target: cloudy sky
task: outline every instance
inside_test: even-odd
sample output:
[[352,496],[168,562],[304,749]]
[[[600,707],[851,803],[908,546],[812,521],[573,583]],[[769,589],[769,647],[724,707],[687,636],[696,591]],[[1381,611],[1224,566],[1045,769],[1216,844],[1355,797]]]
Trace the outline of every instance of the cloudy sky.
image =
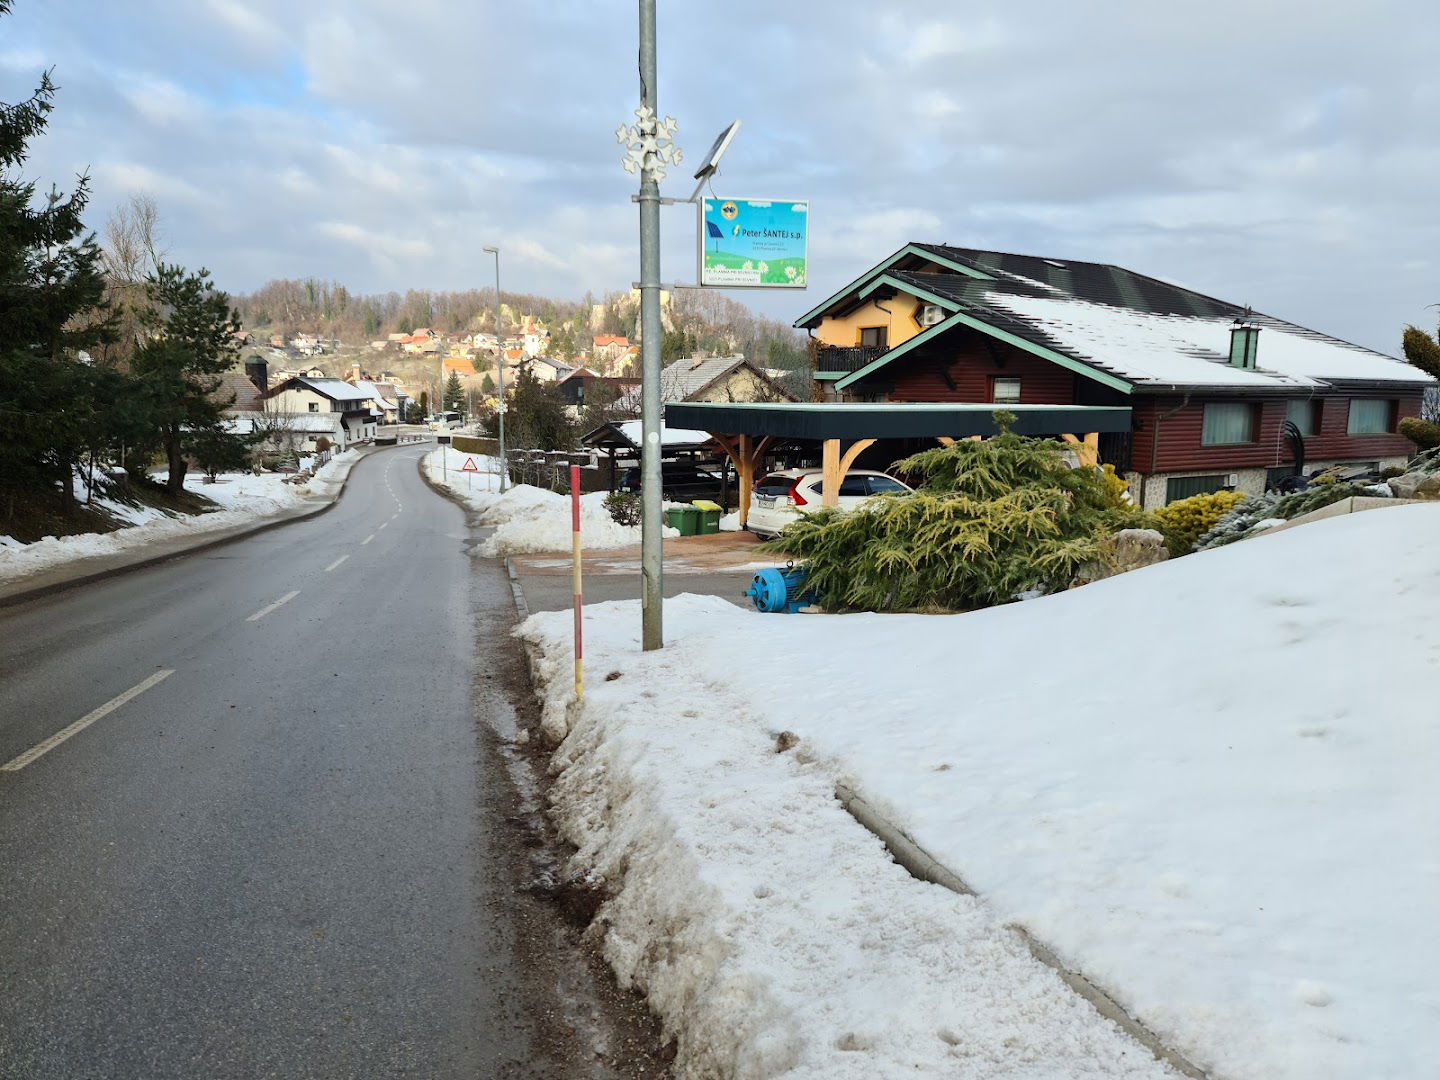
[[[777,317],[792,318],[910,239],[1122,264],[1394,353],[1403,324],[1436,325],[1440,288],[1440,11],[1434,0],[1183,0],[1168,4],[1123,0],[940,3],[902,7],[849,0],[660,0],[660,106],[680,120],[679,142],[694,160],[731,118],[744,120],[714,188],[721,195],[811,199],[811,284],[808,293],[732,294]],[[16,0],[14,15],[0,19],[0,101],[16,101],[48,65],[62,89],[50,132],[36,148],[27,172],[48,182],[88,169],[95,183],[95,224],[134,191],[159,201],[172,258],[212,268],[223,288],[241,292],[274,277],[319,275],[364,291],[471,287],[492,281],[484,244],[502,246],[506,286],[567,297],[625,287],[638,276],[632,179],[621,171],[613,131],[637,103],[635,4],[607,0]],[[694,217],[678,207],[664,215],[665,280],[694,280]],[[689,195],[688,171],[676,170],[665,192]]]

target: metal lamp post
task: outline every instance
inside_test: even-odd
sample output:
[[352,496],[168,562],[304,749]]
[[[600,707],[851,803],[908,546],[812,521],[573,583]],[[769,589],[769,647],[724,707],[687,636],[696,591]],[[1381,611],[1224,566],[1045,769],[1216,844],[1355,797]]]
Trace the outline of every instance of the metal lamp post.
[[496,327],[498,386],[499,403],[497,411],[498,427],[498,447],[501,466],[500,475],[500,490],[503,494],[507,489],[508,470],[505,448],[505,431],[504,427],[506,406],[504,369],[505,357],[501,328],[500,255],[499,247],[487,246],[483,250],[494,255],[495,261],[496,299]]
[[639,203],[641,272],[640,280],[641,306],[642,445],[641,452],[642,500],[642,648],[648,652],[663,646],[663,587],[660,364],[661,341],[660,302],[659,183],[665,176],[664,166],[680,163],[683,155],[672,139],[678,127],[673,117],[656,118],[656,1],[639,0],[639,67],[641,106],[635,112],[637,123],[617,127],[616,140],[627,149],[621,164],[629,174],[640,173]]

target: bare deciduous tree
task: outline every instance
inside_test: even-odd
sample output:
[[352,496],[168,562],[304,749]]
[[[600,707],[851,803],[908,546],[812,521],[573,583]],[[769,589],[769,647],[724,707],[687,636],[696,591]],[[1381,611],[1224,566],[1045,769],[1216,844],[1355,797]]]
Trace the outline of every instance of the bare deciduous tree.
[[106,359],[124,369],[140,342],[140,314],[146,303],[145,284],[147,278],[157,270],[168,250],[162,246],[159,228],[159,211],[154,199],[147,194],[135,194],[111,215],[104,228],[105,240],[102,250],[102,262],[107,280],[107,299],[117,318],[117,339],[107,350]]

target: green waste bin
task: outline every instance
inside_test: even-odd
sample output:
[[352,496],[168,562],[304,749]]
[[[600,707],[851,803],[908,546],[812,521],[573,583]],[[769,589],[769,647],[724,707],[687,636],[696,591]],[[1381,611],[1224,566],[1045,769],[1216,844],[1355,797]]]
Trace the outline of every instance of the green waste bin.
[[695,536],[699,527],[699,512],[692,506],[682,506],[666,509],[666,517],[667,523],[670,527],[678,530],[682,536]]
[[697,533],[701,535],[714,534],[720,531],[719,525],[722,509],[718,504],[708,500],[694,500],[691,505],[697,510],[699,516]]

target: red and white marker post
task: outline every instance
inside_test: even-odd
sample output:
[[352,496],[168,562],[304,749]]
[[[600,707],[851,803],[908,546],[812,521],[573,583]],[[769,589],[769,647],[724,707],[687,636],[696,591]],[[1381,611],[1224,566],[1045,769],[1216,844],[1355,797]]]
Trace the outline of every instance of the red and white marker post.
[[574,464],[570,467],[572,516],[572,545],[574,612],[574,672],[576,701],[582,700],[583,695],[582,665],[583,649],[582,614],[583,603],[580,510],[580,467]]

